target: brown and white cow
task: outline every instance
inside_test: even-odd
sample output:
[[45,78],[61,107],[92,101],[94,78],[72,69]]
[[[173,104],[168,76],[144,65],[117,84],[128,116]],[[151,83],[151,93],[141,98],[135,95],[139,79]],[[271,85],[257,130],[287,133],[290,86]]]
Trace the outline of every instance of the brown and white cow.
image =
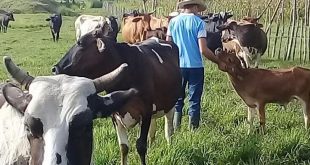
[[217,27],[219,30],[223,31],[222,38],[222,40],[228,40],[231,38],[237,39],[239,42],[242,52],[246,55],[243,55],[244,60],[246,63],[247,67],[253,66],[252,65],[252,63],[255,62],[254,67],[258,67],[261,57],[265,52],[267,48],[267,36],[265,32],[259,27],[254,24],[250,23],[243,23],[231,20],[231,21]]
[[0,163],[6,165],[15,164],[30,165],[87,165],[91,164],[93,135],[92,131],[93,119],[100,117],[105,117],[109,116],[124,105],[129,98],[137,95],[137,90],[131,89],[124,91],[118,91],[110,93],[104,96],[97,95],[97,93],[120,81],[124,78],[124,71],[126,71],[126,65],[124,64],[114,71],[97,79],[93,80],[85,78],[65,75],[43,76],[33,77],[29,75],[14,64],[9,57],[4,57],[4,63],[8,71],[17,82],[21,83],[28,91],[23,91],[21,88],[9,83],[2,87],[2,91],[5,101],[0,110]]
[[121,89],[126,89],[134,87],[140,92],[137,97],[130,99],[128,103],[117,113],[113,114],[113,120],[117,133],[119,144],[121,151],[121,164],[127,164],[127,160],[129,149],[129,143],[127,135],[127,129],[134,127],[138,123],[140,123],[140,132],[139,137],[136,142],[136,147],[142,164],[146,164],[147,140],[148,133],[150,128],[150,139],[154,139],[155,133],[155,118],[165,116],[165,137],[169,143],[173,132],[173,124],[174,106],[180,93],[181,83],[181,77],[179,65],[178,48],[174,43],[156,39],[149,39],[137,44],[117,43],[107,40],[104,36],[100,35],[100,31],[96,34],[88,34],[82,37],[54,67],[53,71],[58,74],[66,74],[87,77],[92,79],[105,74],[116,68],[120,64],[125,62],[128,63],[128,71],[123,82],[116,83],[107,90],[109,92]]
[[240,63],[240,60],[231,52],[221,51],[217,51],[216,54],[222,63],[219,67],[222,71],[227,72],[230,80],[234,88],[238,94],[242,99],[248,107],[248,121],[250,125],[249,133],[251,132],[253,125],[253,119],[257,110],[259,114],[259,120],[261,129],[264,133],[265,127],[265,105],[268,103],[277,103],[281,105],[287,104],[290,101],[295,98],[301,101],[304,107],[303,109],[305,126],[306,130],[309,126],[310,108],[310,70],[306,68],[299,67],[295,67],[286,69],[270,70],[266,69],[250,68],[243,68]]

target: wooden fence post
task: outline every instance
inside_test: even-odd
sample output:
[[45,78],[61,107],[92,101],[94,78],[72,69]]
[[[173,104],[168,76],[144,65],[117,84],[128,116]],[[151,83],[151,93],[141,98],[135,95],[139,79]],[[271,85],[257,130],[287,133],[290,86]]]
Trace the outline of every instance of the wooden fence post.
[[[280,42],[278,52],[278,59],[282,58],[281,57],[282,51],[281,52],[282,48],[282,43],[285,29],[285,25],[284,12],[284,0],[282,1],[281,10],[281,17],[282,25],[280,37]],[[284,60],[285,58],[285,54],[283,58]]]

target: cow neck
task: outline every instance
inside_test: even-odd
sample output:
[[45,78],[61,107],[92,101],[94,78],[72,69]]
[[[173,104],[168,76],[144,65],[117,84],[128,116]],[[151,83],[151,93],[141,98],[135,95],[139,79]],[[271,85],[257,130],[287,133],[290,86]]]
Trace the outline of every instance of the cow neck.
[[238,84],[238,85],[241,84],[242,84],[247,81],[248,73],[249,72],[247,68],[241,68],[243,69],[239,69],[238,72],[237,70],[238,74],[235,74],[227,73],[231,81],[234,86]]

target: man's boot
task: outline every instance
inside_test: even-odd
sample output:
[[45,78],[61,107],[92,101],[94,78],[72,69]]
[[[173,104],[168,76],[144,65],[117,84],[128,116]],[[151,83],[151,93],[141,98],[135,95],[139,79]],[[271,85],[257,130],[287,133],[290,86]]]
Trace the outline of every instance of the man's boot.
[[192,130],[190,131],[197,129],[199,126],[199,117],[197,117],[189,116],[189,130]]

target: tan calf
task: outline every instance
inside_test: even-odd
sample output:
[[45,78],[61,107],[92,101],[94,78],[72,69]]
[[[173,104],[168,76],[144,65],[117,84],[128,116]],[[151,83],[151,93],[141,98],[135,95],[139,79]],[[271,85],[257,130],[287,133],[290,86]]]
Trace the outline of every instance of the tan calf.
[[248,121],[250,125],[249,133],[253,126],[253,119],[255,114],[255,110],[258,110],[259,115],[260,127],[264,133],[265,127],[265,105],[268,103],[277,103],[281,105],[287,104],[291,100],[295,98],[301,101],[304,107],[303,113],[304,113],[305,128],[307,129],[309,126],[310,104],[310,70],[305,68],[299,67],[295,67],[287,69],[269,70],[265,69],[251,68],[242,68],[239,60],[232,52],[218,51],[216,53],[219,58],[220,62],[219,66],[220,70],[227,72],[231,82],[234,88],[238,94],[248,106]]

